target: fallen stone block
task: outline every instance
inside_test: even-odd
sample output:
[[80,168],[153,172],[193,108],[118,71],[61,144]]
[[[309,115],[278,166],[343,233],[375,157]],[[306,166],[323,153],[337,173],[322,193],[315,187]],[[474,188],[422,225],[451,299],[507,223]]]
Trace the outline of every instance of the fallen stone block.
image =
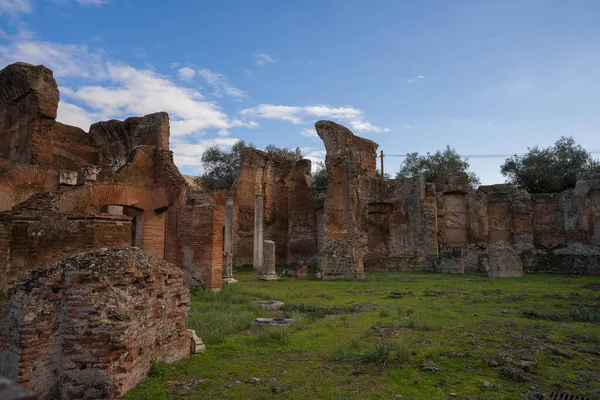
[[282,318],[258,318],[253,321],[252,322],[250,326],[252,327],[263,326],[288,326],[292,324],[293,320],[294,319]]

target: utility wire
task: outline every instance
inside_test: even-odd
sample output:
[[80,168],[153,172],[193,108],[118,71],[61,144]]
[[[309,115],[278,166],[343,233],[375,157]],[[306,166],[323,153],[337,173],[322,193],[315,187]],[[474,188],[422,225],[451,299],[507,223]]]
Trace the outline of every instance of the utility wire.
[[[510,154],[485,154],[463,155],[459,155],[459,157],[464,158],[505,158],[515,156],[524,156],[529,153],[512,153]],[[409,154],[387,154],[383,153],[384,157],[407,157]],[[600,149],[597,149],[587,152],[591,154],[596,154],[600,153]]]

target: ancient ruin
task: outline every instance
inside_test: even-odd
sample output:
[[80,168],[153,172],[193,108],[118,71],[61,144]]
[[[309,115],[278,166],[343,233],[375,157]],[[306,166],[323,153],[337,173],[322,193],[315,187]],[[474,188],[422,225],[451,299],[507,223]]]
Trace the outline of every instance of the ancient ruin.
[[189,357],[192,338],[185,327],[190,300],[182,271],[174,265],[154,259],[149,253],[133,248],[109,248],[73,256],[32,275],[13,287],[10,300],[4,311],[0,327],[0,375],[6,376],[38,394],[41,398],[56,399],[103,399],[120,397],[146,377],[152,361],[161,360],[172,362]]
[[[233,265],[252,264],[257,280],[278,280],[276,265],[288,265],[282,276],[306,278],[310,267],[319,279],[362,278],[372,270],[424,270],[443,273],[486,273],[490,278],[521,277],[525,273],[554,273],[572,275],[600,275],[600,173],[580,173],[575,188],[552,194],[532,194],[507,184],[472,187],[465,173],[443,176],[433,183],[418,177],[407,179],[384,179],[376,175],[377,143],[354,135],[348,128],[330,121],[316,121],[315,128],[326,149],[327,188],[312,187],[310,160],[295,160],[251,148],[244,151],[241,168],[231,190],[206,193],[179,173],[169,149],[169,117],[165,112],[95,123],[87,131],[55,121],[60,93],[51,71],[46,68],[17,62],[0,71],[0,292],[7,301],[0,323],[0,373],[44,398],[74,398],[95,399],[119,397],[144,379],[153,360],[177,361],[206,350],[202,340],[185,328],[192,286],[219,291],[224,283],[235,283]],[[292,320],[275,319],[255,322],[255,325],[289,324]]]
[[550,194],[532,194],[508,184],[490,185],[472,188],[465,173],[442,176],[434,183],[425,182],[422,177],[407,179],[382,179],[375,176],[377,144],[358,137],[342,126],[329,121],[318,121],[315,126],[327,149],[326,164],[329,182],[327,188],[311,188],[309,160],[292,161],[254,149],[247,149],[239,176],[231,191],[235,199],[233,252],[235,265],[252,264],[253,195],[262,195],[264,203],[264,239],[276,242],[276,263],[290,265],[302,260],[318,270],[318,275],[325,279],[340,277],[361,277],[367,271],[412,269],[451,273],[489,272],[494,243],[504,241],[506,250],[515,252],[520,264],[512,267],[527,273],[550,273],[600,275],[600,205],[600,174],[580,174],[576,187],[560,193]]
[[169,116],[165,113],[94,123],[88,132],[55,121],[59,98],[57,85],[50,69],[17,62],[0,71],[0,257],[3,261],[0,277],[0,290],[6,292],[11,281],[24,278],[28,273],[76,252],[117,245],[134,245],[149,252],[158,258],[173,262],[184,270],[189,285],[220,289],[222,276],[223,210],[217,206],[210,196],[189,192],[185,180],[174,164],[169,145]]

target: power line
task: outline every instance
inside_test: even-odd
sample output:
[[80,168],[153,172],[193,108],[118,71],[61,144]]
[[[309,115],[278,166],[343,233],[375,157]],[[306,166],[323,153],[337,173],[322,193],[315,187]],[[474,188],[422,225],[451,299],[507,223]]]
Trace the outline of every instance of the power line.
[[[481,154],[463,155],[459,155],[459,157],[464,158],[505,158],[515,156],[524,156],[529,153],[512,153],[510,154]],[[409,154],[386,154],[382,154],[386,157],[407,157]],[[600,149],[596,149],[588,152],[591,154],[600,154]]]

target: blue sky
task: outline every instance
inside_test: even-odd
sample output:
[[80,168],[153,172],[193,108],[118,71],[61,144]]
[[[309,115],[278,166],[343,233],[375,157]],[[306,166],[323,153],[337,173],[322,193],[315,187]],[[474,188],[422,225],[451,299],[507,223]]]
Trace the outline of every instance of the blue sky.
[[[596,1],[464,1],[338,0],[258,1],[61,0],[0,0],[0,67],[18,60],[53,68],[61,93],[58,120],[88,129],[91,122],[167,110],[171,117],[171,147],[183,173],[196,174],[201,171],[200,155],[211,143],[227,147],[240,138],[262,147],[270,143],[280,146],[299,147],[314,161],[324,159],[324,149],[312,126],[318,119],[330,119],[347,126],[356,134],[376,141],[386,154],[427,153],[452,145],[460,154],[485,154],[524,153],[531,145],[550,146],[562,135],[571,135],[587,149],[600,149],[600,3]],[[504,182],[498,168],[504,159],[470,159],[471,168],[488,184]],[[387,157],[385,171],[395,173],[403,159],[399,157]]]

